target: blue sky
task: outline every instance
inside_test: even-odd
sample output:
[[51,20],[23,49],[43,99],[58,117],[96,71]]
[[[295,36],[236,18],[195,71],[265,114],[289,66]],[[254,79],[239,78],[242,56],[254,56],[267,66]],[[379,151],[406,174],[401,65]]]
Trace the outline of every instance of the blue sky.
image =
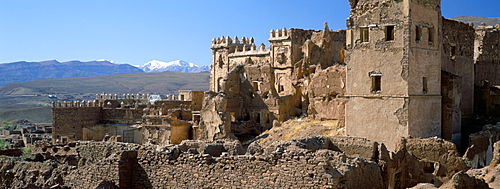
[[[186,1],[152,0],[137,1],[127,0],[87,0],[83,1],[61,0],[0,0],[0,63],[20,61],[38,61],[55,59],[59,61],[79,60],[86,61],[101,59],[113,60],[119,63],[142,64],[152,60],[170,61],[180,59],[200,65],[211,65],[211,38],[223,36],[254,37],[256,43],[267,43],[270,29],[284,28],[323,29],[323,22],[327,21],[331,29],[345,29],[345,19],[349,16],[348,0],[255,0],[251,1],[195,0]],[[500,0],[442,0],[442,12],[444,17],[467,16],[500,17]]]

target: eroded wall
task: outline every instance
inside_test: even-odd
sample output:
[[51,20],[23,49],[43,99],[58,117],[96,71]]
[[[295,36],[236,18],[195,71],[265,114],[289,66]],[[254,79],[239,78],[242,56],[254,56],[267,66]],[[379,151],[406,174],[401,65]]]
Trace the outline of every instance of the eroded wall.
[[474,113],[481,115],[487,115],[498,116],[498,108],[500,104],[497,86],[500,85],[500,77],[498,77],[498,71],[500,71],[500,59],[497,58],[500,56],[499,44],[500,46],[500,32],[497,27],[481,25],[475,28],[475,35],[476,37],[474,45],[474,67],[475,73],[474,83],[475,87],[474,100]]
[[443,33],[442,42],[443,46],[442,51],[442,70],[460,77],[460,86],[459,90],[461,91],[460,108],[464,116],[470,116],[474,110],[474,79],[475,75],[474,70],[474,47],[475,33],[474,28],[467,24],[456,21],[445,19],[443,17],[442,21],[443,29],[442,28]]

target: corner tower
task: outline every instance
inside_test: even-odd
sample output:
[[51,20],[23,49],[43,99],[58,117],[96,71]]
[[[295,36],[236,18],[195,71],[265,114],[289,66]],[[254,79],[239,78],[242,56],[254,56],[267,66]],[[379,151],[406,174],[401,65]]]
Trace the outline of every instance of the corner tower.
[[346,39],[348,54],[346,61],[347,68],[346,77],[346,131],[348,135],[362,137],[384,143],[392,150],[397,140],[402,137],[429,137],[441,135],[441,45],[440,41],[441,21],[440,0],[350,0],[351,10],[350,16],[347,21],[347,28]]

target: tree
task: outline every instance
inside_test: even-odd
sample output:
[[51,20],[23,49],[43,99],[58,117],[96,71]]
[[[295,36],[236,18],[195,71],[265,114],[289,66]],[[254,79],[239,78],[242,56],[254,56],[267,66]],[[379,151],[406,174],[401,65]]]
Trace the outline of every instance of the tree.
[[3,149],[11,148],[11,143],[7,141],[2,139],[1,141],[0,139],[0,150],[5,150]]

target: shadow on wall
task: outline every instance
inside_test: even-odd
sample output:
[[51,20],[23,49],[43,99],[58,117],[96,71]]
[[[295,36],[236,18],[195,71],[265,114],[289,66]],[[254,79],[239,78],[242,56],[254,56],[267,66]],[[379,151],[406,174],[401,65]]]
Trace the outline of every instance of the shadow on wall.
[[124,151],[121,156],[119,163],[119,182],[120,188],[153,188],[151,183],[146,172],[143,168],[139,163],[137,158],[138,152],[136,151]]

